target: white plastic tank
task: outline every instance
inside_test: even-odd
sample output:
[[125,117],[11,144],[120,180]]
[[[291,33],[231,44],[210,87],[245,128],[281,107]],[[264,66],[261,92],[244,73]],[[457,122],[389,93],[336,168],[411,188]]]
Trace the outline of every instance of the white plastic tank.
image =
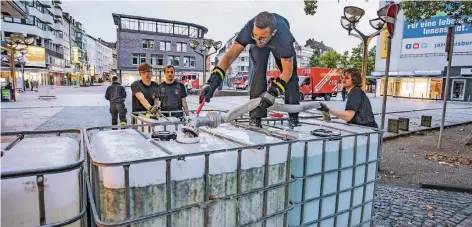
[[[379,140],[379,134],[372,129],[339,123],[316,120],[302,120],[302,125],[291,130],[287,122],[273,121],[268,124],[272,127],[264,126],[265,129],[295,136],[300,141],[292,146],[291,174],[299,178],[290,187],[290,199],[297,204],[293,210],[289,212],[288,221],[289,226],[296,226],[315,222],[321,219],[320,226],[333,227],[355,226],[367,221],[363,226],[370,226],[370,223],[374,193],[374,186],[377,168],[377,159]],[[327,138],[320,136],[328,130],[331,134],[340,136],[353,135],[360,133],[373,133],[368,135],[358,135],[356,143],[354,136],[342,138],[342,144],[339,139],[326,139],[324,159],[323,158],[323,140],[311,141],[317,138]],[[303,186],[303,174],[305,168],[306,175],[314,175],[307,178]],[[321,134],[311,134],[315,130],[319,130]],[[304,200],[310,202],[302,202],[302,193],[304,189]],[[305,166],[305,143],[306,147],[306,170]],[[351,212],[342,212],[355,207]],[[362,206],[363,201],[372,201],[367,202]],[[366,194],[363,200],[364,189]],[[363,217],[360,216],[363,208]],[[321,208],[321,214],[318,213]]]
[[[18,171],[41,168],[52,168],[75,163],[79,158],[79,142],[69,137],[59,136],[61,137],[47,137],[25,138],[5,153],[1,160],[2,164],[1,169],[2,172]],[[1,185],[1,226],[29,227],[40,225],[40,217],[37,181],[35,176],[30,177],[22,177],[2,180]],[[80,215],[79,170],[75,170],[67,172],[44,175],[44,191],[45,213],[46,225],[67,220]],[[66,226],[80,226],[80,220]]]
[[[221,125],[219,128],[200,133],[200,142],[195,144],[183,144],[176,141],[158,141],[164,150],[158,148],[132,129],[98,132],[91,135],[92,147],[91,151],[93,159],[98,159],[102,162],[119,161],[128,161],[169,155],[166,151],[174,155],[178,155],[225,149],[239,148],[262,143],[271,143],[282,142],[282,140],[228,125]],[[156,161],[144,164],[132,164],[130,168],[131,202],[131,216],[136,217],[166,211],[166,161]],[[171,208],[175,209],[205,201],[205,155],[187,157],[183,160],[172,159],[171,164]],[[240,224],[248,223],[261,217],[263,204],[263,192],[259,192],[238,198],[233,198],[216,202],[208,207],[208,226],[235,226],[236,214]],[[124,173],[122,167],[100,167],[101,201],[102,221],[114,221],[125,220],[124,205]],[[238,152],[234,150],[209,156],[209,195],[213,199],[236,195],[237,190],[237,162]],[[263,187],[264,173],[265,149],[242,149],[241,154],[241,177],[240,192],[242,193]],[[288,144],[270,147],[269,170],[269,185],[285,182]],[[172,226],[204,226],[204,211],[203,207],[196,207],[172,213]],[[285,203],[285,186],[268,190],[267,215],[283,210]],[[140,223],[134,226],[166,226],[166,216]],[[283,226],[283,214],[267,220],[267,226]],[[180,131],[177,136],[183,136]]]

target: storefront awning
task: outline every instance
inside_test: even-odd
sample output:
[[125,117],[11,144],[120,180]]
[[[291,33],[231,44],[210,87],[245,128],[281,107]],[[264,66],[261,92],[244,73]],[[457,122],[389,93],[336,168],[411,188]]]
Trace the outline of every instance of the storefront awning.
[[[418,70],[419,71],[393,71],[389,72],[389,76],[396,77],[436,77],[434,78],[443,77],[443,75],[444,75],[442,70],[440,70],[422,71]],[[384,77],[385,73],[384,71],[373,71],[367,78],[374,79],[380,78]]]

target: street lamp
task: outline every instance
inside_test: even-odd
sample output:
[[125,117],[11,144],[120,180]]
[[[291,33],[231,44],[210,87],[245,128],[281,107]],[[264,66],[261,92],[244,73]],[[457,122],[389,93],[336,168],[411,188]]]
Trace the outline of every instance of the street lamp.
[[[358,7],[350,6],[344,7],[344,16],[341,17],[341,25],[344,29],[348,31],[348,34],[358,38],[362,40],[363,44],[363,54],[362,75],[363,79],[362,84],[362,88],[365,92],[366,88],[366,81],[368,62],[368,47],[371,40],[378,35],[385,29],[384,26],[385,21],[381,19],[378,11],[379,18],[373,19],[369,21],[370,25],[377,31],[369,35],[366,35],[360,31],[356,28],[361,18],[364,16],[365,12],[364,10]],[[351,34],[352,31],[354,31],[358,34]]]
[[[203,58],[203,81],[205,84],[206,80],[206,61],[208,57],[215,53],[221,48],[222,42],[220,41],[215,41],[211,39],[205,39],[201,45],[197,40],[190,40],[189,43],[190,47],[199,55]],[[214,51],[210,53],[210,51],[213,47]]]
[[24,35],[20,34],[11,34],[10,37],[6,38],[5,43],[6,41],[6,46],[2,46],[1,48],[7,51],[7,54],[10,58],[10,73],[12,80],[13,96],[13,100],[17,102],[16,91],[16,85],[15,64],[15,55],[19,52],[23,55],[27,53],[27,48],[28,46],[33,44],[35,39],[36,38],[32,37],[26,38]]

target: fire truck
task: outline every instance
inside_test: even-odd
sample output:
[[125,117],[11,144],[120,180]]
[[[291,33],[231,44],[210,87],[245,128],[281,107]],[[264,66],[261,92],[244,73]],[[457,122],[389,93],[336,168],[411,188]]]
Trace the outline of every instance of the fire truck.
[[[298,68],[297,75],[299,77],[299,81],[300,99],[301,101],[311,97],[311,100],[314,100],[318,97],[323,97],[326,101],[330,101],[331,97],[336,97],[338,92],[338,86],[340,78],[340,69],[334,68],[317,68],[312,67],[308,68]],[[267,80],[269,84],[271,79],[280,76],[281,72],[278,70],[271,70],[266,72]]]
[[237,75],[234,79],[234,87],[237,89],[247,89],[248,87],[248,75],[246,74],[240,74],[242,75]]

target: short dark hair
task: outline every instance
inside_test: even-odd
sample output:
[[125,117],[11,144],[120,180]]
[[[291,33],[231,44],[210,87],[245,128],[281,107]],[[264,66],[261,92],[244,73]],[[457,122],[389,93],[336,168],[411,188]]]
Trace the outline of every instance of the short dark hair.
[[117,76],[113,76],[112,79],[113,83],[114,82],[118,81],[118,77]]
[[343,75],[349,74],[351,76],[354,86],[361,86],[362,84],[362,79],[360,71],[356,68],[349,68],[344,70]]
[[255,26],[261,29],[265,29],[265,28],[269,27],[271,32],[275,30],[276,28],[276,19],[274,15],[273,14],[266,11],[260,13],[255,17],[254,24]]
[[152,68],[149,64],[145,63],[141,63],[138,67],[138,71],[141,72],[152,71]]

